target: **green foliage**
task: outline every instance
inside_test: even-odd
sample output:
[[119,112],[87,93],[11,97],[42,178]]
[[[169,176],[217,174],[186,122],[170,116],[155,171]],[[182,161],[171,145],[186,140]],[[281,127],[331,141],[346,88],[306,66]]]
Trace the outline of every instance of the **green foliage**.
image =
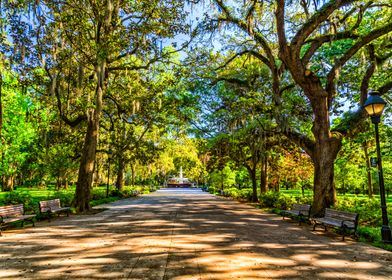
[[15,78],[11,77],[11,75],[5,75],[2,95],[3,107],[3,126],[1,135],[0,148],[2,152],[2,159],[0,163],[0,174],[7,176],[15,176],[18,172],[25,161],[31,156],[30,151],[31,146],[36,137],[37,133],[32,122],[29,121],[28,116],[30,110],[34,110],[34,107],[30,98],[20,91],[20,88]]
[[24,205],[24,209],[28,212],[33,211],[37,208],[34,204],[34,202],[33,198],[30,193],[26,191],[21,191],[23,192],[8,192],[0,202],[1,205],[22,204]]
[[106,189],[104,188],[93,188],[92,192],[91,193],[91,200],[98,200],[106,198]]
[[[340,196],[336,205],[335,204],[336,209],[350,212],[354,212],[359,214],[359,220],[361,225],[365,225],[373,227],[377,227],[381,225],[382,218],[381,220],[380,200],[375,198],[371,199],[366,197]],[[388,202],[388,211],[390,216],[392,216],[392,204]]]
[[213,186],[209,186],[208,188],[208,192],[212,194],[214,194],[218,193],[218,189]]
[[50,197],[53,198],[59,198],[61,203],[61,206],[67,207],[71,207],[73,201],[74,195],[73,191],[70,191],[64,190],[62,191],[57,191]]
[[359,240],[361,241],[370,242],[377,242],[381,241],[381,237],[380,230],[379,228],[372,227],[368,227],[358,226],[357,231],[357,235],[359,236]]
[[251,201],[253,194],[253,189],[251,188],[244,188],[240,190],[239,191],[239,198],[249,201]]
[[224,190],[226,196],[232,197],[232,198],[236,199],[240,198],[240,190],[234,187],[229,188]]
[[72,171],[76,171],[78,163],[72,159],[74,153],[73,148],[71,143],[57,143],[59,144],[54,144],[49,147],[45,152],[43,156],[43,162],[47,172],[52,180],[58,180],[61,178],[67,178],[69,179],[72,175]]
[[292,207],[292,204],[296,202],[294,198],[287,196],[279,192],[267,191],[269,192],[264,193],[259,196],[259,202],[261,207],[265,207],[270,208],[272,207],[282,209],[288,209]]
[[211,173],[209,177],[210,182],[213,187],[217,189],[221,189],[228,188],[232,187],[236,182],[236,171],[232,170],[229,163],[227,163],[222,170],[216,170]]

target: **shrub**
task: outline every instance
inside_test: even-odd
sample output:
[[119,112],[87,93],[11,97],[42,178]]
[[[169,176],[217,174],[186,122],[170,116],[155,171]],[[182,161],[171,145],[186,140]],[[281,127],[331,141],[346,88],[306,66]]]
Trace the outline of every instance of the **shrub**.
[[98,200],[106,198],[106,189],[102,188],[94,188],[91,195],[91,200]]
[[212,194],[216,194],[215,193],[217,190],[215,187],[211,186],[208,187],[208,192]]
[[226,195],[227,196],[231,197],[235,199],[239,198],[239,190],[237,188],[233,187],[231,188],[225,189],[224,191]]
[[372,226],[381,226],[381,220],[380,201],[377,199],[372,199],[360,197],[354,197],[344,196],[339,198],[339,199],[335,206],[336,209],[345,211],[358,213],[359,217],[360,223],[365,224]]
[[376,228],[364,227],[358,226],[357,230],[357,234],[359,237],[361,241],[376,242],[381,240],[380,228]]
[[113,189],[112,191],[111,189],[109,196],[112,197],[121,197],[119,198],[127,197],[126,194],[126,192],[124,190],[120,191],[117,189]]
[[3,200],[3,204],[5,205],[18,204],[23,204],[24,206],[25,211],[29,211],[27,212],[33,211],[34,211],[34,213],[38,206],[34,204],[32,197],[29,192],[23,191],[19,192],[17,191],[7,192]]
[[253,192],[252,188],[245,188],[240,190],[239,191],[239,198],[244,199],[248,201],[252,200]]
[[297,203],[296,202],[295,198],[284,195],[280,195],[277,200],[273,206],[277,208],[285,210],[293,208],[292,207],[293,203]]
[[259,197],[260,206],[262,207],[273,208],[271,207],[282,209],[288,209],[292,207],[293,203],[296,203],[297,201],[294,197],[288,196],[283,194],[279,192],[268,191],[268,192],[261,194]]
[[74,196],[73,192],[67,191],[57,191],[56,193],[55,191],[53,198],[59,198],[61,203],[61,206],[70,207],[72,204]]
[[298,196],[294,197],[294,198],[297,204],[298,203],[304,204],[308,204],[312,205],[313,201],[313,197],[308,195],[306,196]]
[[259,198],[259,202],[262,208],[263,207],[275,207],[276,203],[278,200],[281,194],[278,192],[268,191],[268,192],[260,194]]

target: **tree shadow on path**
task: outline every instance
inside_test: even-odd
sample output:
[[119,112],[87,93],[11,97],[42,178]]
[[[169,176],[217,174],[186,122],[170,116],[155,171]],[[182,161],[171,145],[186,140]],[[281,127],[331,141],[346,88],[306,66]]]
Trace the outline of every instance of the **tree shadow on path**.
[[207,279],[392,279],[392,253],[360,243],[348,241],[342,243],[340,239],[309,231],[310,226],[298,226],[295,222],[282,221],[281,217],[266,213],[235,201],[225,200],[194,190],[163,190],[136,200],[123,200],[105,206],[108,210],[92,216],[77,216],[59,219],[51,223],[42,222],[37,227],[5,232],[0,241],[0,279],[7,279]]

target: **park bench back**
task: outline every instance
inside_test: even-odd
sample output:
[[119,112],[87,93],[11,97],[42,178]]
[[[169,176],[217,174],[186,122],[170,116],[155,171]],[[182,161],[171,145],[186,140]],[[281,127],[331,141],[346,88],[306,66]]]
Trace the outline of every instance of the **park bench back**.
[[326,208],[325,210],[325,214],[324,219],[328,220],[330,220],[328,219],[341,221],[341,225],[352,229],[356,229],[358,224],[358,216],[360,216],[356,213],[353,213],[336,210],[334,209]]
[[298,211],[298,213],[303,215],[309,217],[310,213],[311,205],[307,204],[300,204],[294,203],[292,207],[292,211]]
[[60,199],[51,199],[53,200],[40,201],[39,203],[40,211],[43,213],[49,211],[51,211],[55,209],[61,208],[60,201]]
[[0,206],[0,216],[4,218],[8,217],[12,217],[21,216],[24,214],[24,208],[23,204],[16,204],[18,205],[14,205]]

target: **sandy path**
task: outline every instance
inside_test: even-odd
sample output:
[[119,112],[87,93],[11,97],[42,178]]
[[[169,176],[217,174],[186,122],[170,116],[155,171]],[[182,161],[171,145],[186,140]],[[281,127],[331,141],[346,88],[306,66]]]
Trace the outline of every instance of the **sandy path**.
[[349,241],[341,242],[339,237],[319,232],[312,232],[310,227],[284,220],[275,215],[262,212],[247,205],[233,201],[221,199],[197,190],[166,189],[135,199],[122,200],[105,206],[108,210],[95,215],[64,217],[51,222],[39,222],[36,228],[28,227],[22,229],[6,231],[0,239],[0,279],[223,279],[392,279],[392,253],[360,243]]

